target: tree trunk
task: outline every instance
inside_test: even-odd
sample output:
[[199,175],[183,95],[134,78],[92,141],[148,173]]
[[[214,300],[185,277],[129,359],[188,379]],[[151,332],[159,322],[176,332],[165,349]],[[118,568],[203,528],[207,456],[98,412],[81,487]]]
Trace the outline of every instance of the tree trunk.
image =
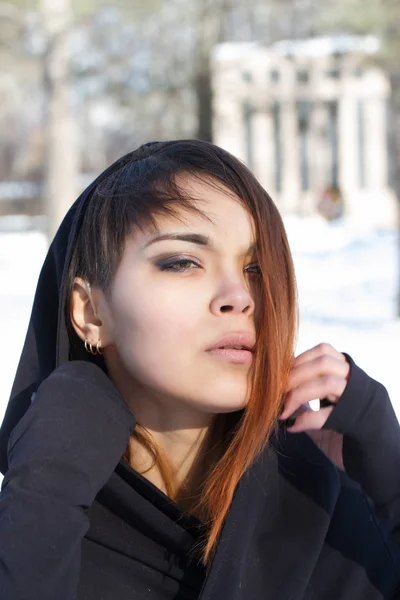
[[213,118],[212,109],[213,100],[212,96],[211,71],[208,57],[202,61],[202,66],[198,70],[196,74],[195,89],[197,104],[198,127],[197,128],[197,138],[206,141],[211,142],[213,141],[212,128],[212,122]]
[[44,196],[45,208],[48,219],[47,234],[51,241],[61,221],[77,195],[79,169],[77,128],[72,105],[72,92],[70,80],[69,67],[68,35],[72,17],[71,12],[70,0],[40,0],[40,5],[44,26],[47,36],[47,47],[44,58],[43,69],[45,93],[45,131],[46,151],[44,173]]
[[224,41],[225,33],[225,20],[231,8],[231,0],[220,0],[216,3],[211,0],[197,0],[196,20],[195,31],[196,40],[195,55],[195,65],[194,88],[197,105],[197,138],[211,142],[213,141],[212,123],[213,119],[213,105],[211,59],[212,51],[215,45]]
[[397,254],[398,274],[398,279],[396,303],[396,315],[400,318],[400,70],[396,69],[389,73],[391,88],[391,119],[390,128],[392,139],[394,174],[394,191],[397,198],[398,218],[397,232],[398,238],[398,250]]

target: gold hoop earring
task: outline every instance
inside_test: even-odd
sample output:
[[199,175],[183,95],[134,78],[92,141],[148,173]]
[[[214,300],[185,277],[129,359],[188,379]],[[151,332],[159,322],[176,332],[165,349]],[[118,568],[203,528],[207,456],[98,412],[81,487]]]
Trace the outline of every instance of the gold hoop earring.
[[96,345],[96,349],[98,354],[103,355],[103,353],[104,353],[102,348],[101,347],[101,340],[99,339]]

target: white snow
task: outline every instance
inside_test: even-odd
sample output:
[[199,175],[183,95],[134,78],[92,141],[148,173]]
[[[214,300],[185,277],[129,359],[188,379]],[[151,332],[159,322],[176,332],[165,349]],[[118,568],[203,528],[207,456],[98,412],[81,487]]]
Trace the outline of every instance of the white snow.
[[31,231],[20,233],[0,233],[0,330],[1,334],[0,353],[1,376],[0,381],[0,421],[3,418],[25,336],[38,277],[46,252],[46,241],[43,234]]
[[[340,35],[328,36],[299,39],[287,39],[276,42],[266,48],[274,54],[286,57],[318,57],[331,56],[337,54],[349,54],[351,53],[372,55],[377,53],[380,48],[380,40],[376,36],[370,35],[351,35],[344,34]],[[250,42],[224,42],[216,45],[214,49],[214,57],[219,60],[236,60],[252,54],[258,49],[265,50],[265,46],[257,42],[254,41]]]
[[299,289],[300,313],[300,330],[297,350],[300,352],[322,341],[330,343],[337,349],[351,355],[357,364],[373,377],[385,385],[389,392],[398,418],[400,418],[400,382],[397,370],[400,366],[400,320],[395,318],[395,302],[397,290],[397,233],[393,231],[374,231],[357,223],[343,222],[331,225],[317,217],[304,220],[286,218],[286,227],[294,257]]
[[[318,217],[303,219],[288,216],[285,221],[297,272],[301,313],[301,321],[298,345],[298,353],[322,341],[330,343],[339,350],[348,352],[361,367],[387,387],[399,418],[400,416],[400,383],[398,373],[400,369],[400,320],[395,319],[396,267],[396,233],[375,231],[348,221],[330,225]],[[45,237],[40,232],[29,231],[18,233],[0,233],[0,330],[1,334],[0,361],[2,368],[0,383],[0,421],[3,416],[23,343],[37,280],[46,251]]]
[[311,57],[330,56],[336,54],[360,53],[365,54],[376,54],[380,48],[380,42],[378,38],[372,35],[361,36],[344,34],[333,36],[324,36],[295,40],[291,39],[278,41],[270,46],[273,51],[284,56],[302,56]]

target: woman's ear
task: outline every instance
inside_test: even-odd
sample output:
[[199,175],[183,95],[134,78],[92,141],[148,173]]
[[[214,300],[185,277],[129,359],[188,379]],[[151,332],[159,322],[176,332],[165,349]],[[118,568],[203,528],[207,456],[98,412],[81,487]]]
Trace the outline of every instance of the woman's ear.
[[96,295],[90,286],[88,282],[81,278],[75,278],[71,297],[70,310],[70,314],[71,322],[75,331],[82,341],[86,340],[91,344],[95,346],[101,338],[101,329],[103,324],[97,315],[96,299]]

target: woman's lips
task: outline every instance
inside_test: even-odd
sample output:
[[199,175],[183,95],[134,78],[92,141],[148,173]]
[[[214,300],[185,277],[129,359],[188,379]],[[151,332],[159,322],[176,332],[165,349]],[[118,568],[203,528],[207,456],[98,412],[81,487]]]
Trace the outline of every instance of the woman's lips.
[[253,353],[248,350],[241,350],[230,348],[219,348],[215,349],[211,349],[206,352],[222,360],[238,364],[251,364],[253,357]]

